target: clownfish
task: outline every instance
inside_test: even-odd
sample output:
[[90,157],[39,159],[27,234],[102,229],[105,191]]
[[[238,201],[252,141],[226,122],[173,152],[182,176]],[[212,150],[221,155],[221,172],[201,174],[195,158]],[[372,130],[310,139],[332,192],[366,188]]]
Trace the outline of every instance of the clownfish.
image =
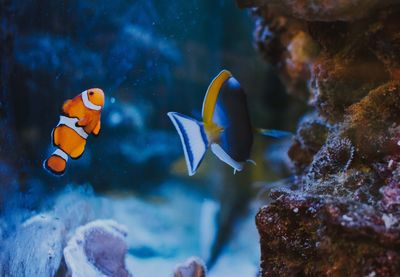
[[102,109],[104,105],[104,92],[98,88],[93,88],[84,91],[80,94],[72,99],[67,100],[63,105],[58,125],[53,130],[51,135],[53,144],[57,149],[49,158],[44,161],[43,167],[50,172],[56,175],[63,175],[65,171],[68,158],[77,159],[82,155],[85,149],[86,140],[90,133],[96,136],[100,133],[101,125],[100,118]]
[[169,112],[168,115],[176,129],[180,137],[182,144],[189,176],[194,175],[201,163],[208,148],[210,147],[213,153],[221,160],[232,167],[235,171],[242,171],[246,162],[254,162],[250,160],[250,154],[253,142],[253,131],[247,106],[246,94],[239,83],[228,70],[222,70],[213,80],[209,86],[203,102],[202,113],[202,123],[196,120],[176,112]]

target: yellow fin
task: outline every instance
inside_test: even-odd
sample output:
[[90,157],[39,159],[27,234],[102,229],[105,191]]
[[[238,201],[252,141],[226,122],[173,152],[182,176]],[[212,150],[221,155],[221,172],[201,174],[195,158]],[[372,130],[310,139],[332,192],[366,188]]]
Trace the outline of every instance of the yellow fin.
[[96,125],[92,132],[93,135],[97,136],[99,133],[101,129],[101,124],[100,120],[99,120]]
[[209,142],[214,143],[218,143],[220,139],[220,135],[222,131],[223,133],[223,128],[212,122],[208,122],[210,123],[204,123],[204,128]]
[[229,79],[232,75],[229,71],[225,70],[222,70],[213,80],[209,86],[203,103],[202,115],[203,117],[203,122],[207,124],[207,123],[211,123],[215,107],[219,93],[220,90],[225,81]]
[[65,115],[69,115],[70,109],[72,104],[72,100],[66,100],[63,105],[62,108],[62,113]]

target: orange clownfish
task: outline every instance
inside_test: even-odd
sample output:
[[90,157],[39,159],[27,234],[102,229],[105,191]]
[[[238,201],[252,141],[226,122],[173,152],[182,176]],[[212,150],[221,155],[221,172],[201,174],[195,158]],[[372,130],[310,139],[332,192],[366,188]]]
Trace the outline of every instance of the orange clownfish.
[[63,104],[59,122],[55,129],[52,132],[52,142],[57,149],[43,164],[44,168],[55,175],[62,175],[65,171],[68,158],[77,159],[83,154],[85,147],[87,138],[89,134],[98,135],[101,127],[100,122],[101,111],[104,105],[104,92],[98,88],[92,88],[85,91],[72,99],[68,100]]

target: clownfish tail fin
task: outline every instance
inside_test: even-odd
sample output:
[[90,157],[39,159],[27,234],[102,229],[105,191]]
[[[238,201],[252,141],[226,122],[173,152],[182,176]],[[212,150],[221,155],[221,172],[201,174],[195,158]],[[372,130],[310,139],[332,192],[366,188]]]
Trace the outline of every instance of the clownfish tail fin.
[[203,159],[208,147],[208,141],[207,136],[205,132],[203,123],[184,115],[174,112],[170,112],[166,115],[168,115],[175,127],[180,137],[182,144],[189,175],[190,176],[195,174]]
[[60,176],[64,174],[66,168],[66,164],[68,160],[68,156],[65,152],[60,149],[57,149],[49,158],[44,161],[43,166],[46,170],[55,175]]

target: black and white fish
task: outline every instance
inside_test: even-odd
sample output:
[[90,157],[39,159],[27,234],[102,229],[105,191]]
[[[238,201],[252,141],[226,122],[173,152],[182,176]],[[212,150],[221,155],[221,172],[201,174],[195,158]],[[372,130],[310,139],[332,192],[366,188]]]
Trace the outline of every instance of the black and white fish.
[[234,78],[230,72],[226,70],[222,70],[213,80],[209,86],[203,103],[202,114],[202,121],[198,121],[189,117],[176,112],[169,112],[168,115],[178,132],[183,146],[188,172],[190,176],[194,175],[201,163],[208,148],[221,160],[229,165],[236,171],[242,171],[246,162],[252,162],[250,159],[250,154],[253,142],[253,131],[248,110],[246,95],[238,81]]

